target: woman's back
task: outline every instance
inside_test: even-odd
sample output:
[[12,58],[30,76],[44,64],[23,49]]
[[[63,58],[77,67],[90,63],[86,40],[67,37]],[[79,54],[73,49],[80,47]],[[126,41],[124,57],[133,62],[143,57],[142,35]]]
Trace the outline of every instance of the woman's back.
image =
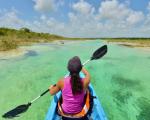
[[[68,65],[67,67],[69,72],[69,76],[59,80],[55,87],[51,87],[50,94],[52,95],[56,93],[61,90],[62,92],[62,105],[61,105],[64,112],[70,114],[75,114],[81,112],[82,108],[83,108],[84,102],[85,91],[87,88],[90,82],[90,76],[88,72],[83,68],[80,60],[79,57],[76,56],[69,60]],[[79,73],[82,71],[85,76],[83,79],[81,79]]]
[[[64,78],[64,86],[62,90],[62,97],[63,101],[62,106],[64,112],[69,114],[73,114],[78,113],[81,111],[84,104],[84,100],[85,92],[83,89],[82,92],[74,95],[72,92],[71,81],[70,83],[71,78],[69,75],[68,77]],[[81,80],[83,80],[82,78]]]

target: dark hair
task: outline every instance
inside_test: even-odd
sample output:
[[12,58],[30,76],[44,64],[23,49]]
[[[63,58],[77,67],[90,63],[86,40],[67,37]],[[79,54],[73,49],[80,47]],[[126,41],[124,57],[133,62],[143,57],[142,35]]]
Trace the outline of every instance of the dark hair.
[[71,82],[70,80],[72,89],[73,96],[74,95],[82,92],[83,88],[82,82],[80,77],[79,74],[82,68],[82,65],[80,60],[78,56],[74,56],[76,57],[71,58],[68,63],[68,69],[70,73],[71,77]]

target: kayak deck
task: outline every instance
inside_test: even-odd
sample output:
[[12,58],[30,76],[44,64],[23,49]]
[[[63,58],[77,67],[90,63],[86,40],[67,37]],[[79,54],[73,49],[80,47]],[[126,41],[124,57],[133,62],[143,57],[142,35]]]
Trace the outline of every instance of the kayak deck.
[[[93,88],[91,84],[89,85],[90,93],[92,93],[92,95],[97,97],[97,98],[93,99],[93,106],[91,116],[90,118],[92,118],[92,120],[108,120],[101,105],[99,100],[98,99],[98,98]],[[57,103],[61,95],[61,92],[60,92],[56,94],[53,99],[49,108],[48,112],[46,116],[46,119],[44,120],[60,120],[61,117],[58,115],[56,109],[57,111]]]

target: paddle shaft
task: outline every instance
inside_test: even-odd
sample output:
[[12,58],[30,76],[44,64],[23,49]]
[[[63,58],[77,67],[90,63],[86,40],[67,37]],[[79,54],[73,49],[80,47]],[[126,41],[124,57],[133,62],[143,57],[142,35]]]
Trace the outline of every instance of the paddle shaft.
[[34,99],[30,102],[31,104],[38,99],[49,91],[49,89],[48,89],[45,91],[40,95]]

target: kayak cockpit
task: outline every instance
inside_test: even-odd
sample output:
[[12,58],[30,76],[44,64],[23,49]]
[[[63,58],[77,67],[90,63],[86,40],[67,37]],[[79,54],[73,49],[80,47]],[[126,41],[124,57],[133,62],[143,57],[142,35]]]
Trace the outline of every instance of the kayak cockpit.
[[[107,118],[101,105],[99,100],[98,99],[94,90],[91,84],[89,86],[90,94],[91,92],[92,96],[96,96],[96,99],[93,99],[93,106],[90,118],[93,120],[107,120]],[[60,120],[61,118],[62,117],[57,114],[57,104],[61,95],[61,92],[59,92],[55,95],[54,96],[54,97],[50,105],[48,112],[46,116],[46,119],[44,120]]]

